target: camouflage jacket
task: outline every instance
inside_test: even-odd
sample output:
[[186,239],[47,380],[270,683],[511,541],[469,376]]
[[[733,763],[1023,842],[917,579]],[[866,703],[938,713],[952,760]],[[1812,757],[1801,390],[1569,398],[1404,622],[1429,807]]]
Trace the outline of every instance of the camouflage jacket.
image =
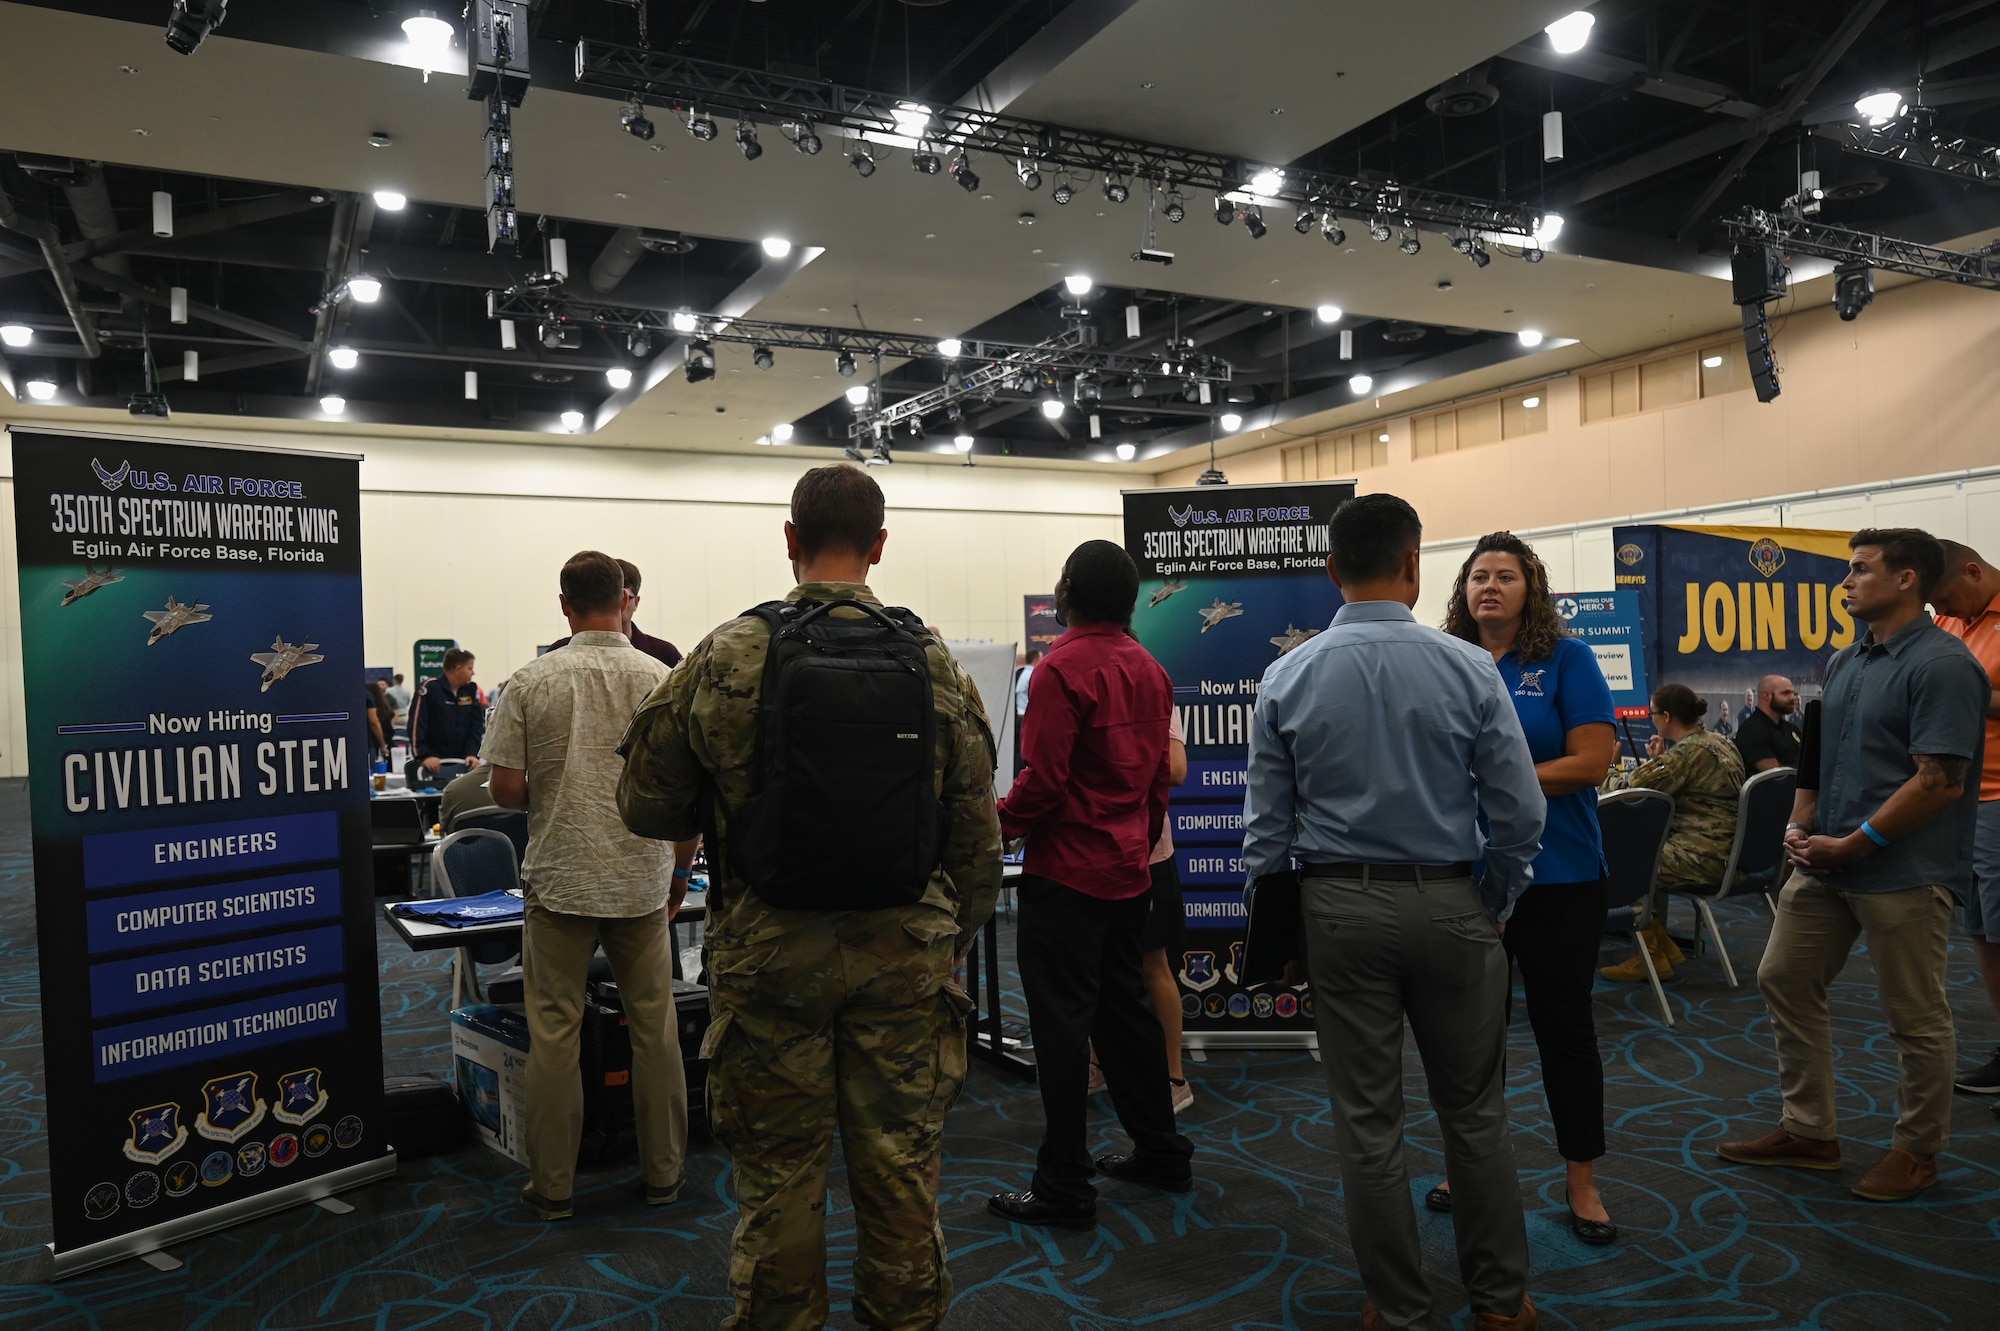
[[1705,882],[1719,879],[1735,835],[1739,796],[1745,777],[1741,754],[1731,740],[1703,729],[1686,736],[1633,771],[1621,784],[1625,787],[1660,790],[1675,800],[1675,811],[1668,838],[1678,872],[1669,874],[1663,862],[1663,876],[1680,881],[1695,877]]
[[[640,707],[619,750],[627,762],[618,787],[619,810],[626,825],[636,835],[682,841],[700,833],[699,794],[704,781],[713,782],[717,842],[706,846],[709,869],[707,932],[716,947],[741,947],[821,924],[825,913],[781,910],[768,905],[731,869],[727,846],[729,810],[740,807],[753,791],[759,696],[770,633],[766,622],[748,615],[724,623],[702,641]],[[1002,877],[1000,834],[993,790],[996,747],[975,685],[941,642],[931,637],[926,643],[938,720],[936,772],[947,825],[940,864],[920,902],[908,910],[943,909],[957,918],[961,953],[992,912]],[[851,599],[881,605],[865,583],[808,583],[792,590],[787,601]]]

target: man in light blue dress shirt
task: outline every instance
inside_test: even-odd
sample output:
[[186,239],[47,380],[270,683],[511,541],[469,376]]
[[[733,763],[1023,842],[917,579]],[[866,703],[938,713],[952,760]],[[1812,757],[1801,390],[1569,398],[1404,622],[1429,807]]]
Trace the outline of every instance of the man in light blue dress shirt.
[[[1244,860],[1251,881],[1300,861],[1307,975],[1336,1124],[1348,1225],[1359,1273],[1369,1294],[1363,1327],[1428,1328],[1433,1298],[1421,1274],[1419,1240],[1403,1146],[1402,1031],[1408,1017],[1443,1131],[1461,1276],[1480,1331],[1529,1331],[1538,1320],[1526,1290],[1527,1242],[1503,1099],[1507,964],[1498,933],[1528,883],[1547,811],[1520,723],[1488,653],[1415,622],[1421,529],[1415,510],[1394,495],[1374,494],[1347,501],[1331,519],[1329,572],[1346,599],[1330,628],[1272,664],[1263,678],[1249,745]],[[1484,855],[1485,877],[1475,884],[1473,868]]]

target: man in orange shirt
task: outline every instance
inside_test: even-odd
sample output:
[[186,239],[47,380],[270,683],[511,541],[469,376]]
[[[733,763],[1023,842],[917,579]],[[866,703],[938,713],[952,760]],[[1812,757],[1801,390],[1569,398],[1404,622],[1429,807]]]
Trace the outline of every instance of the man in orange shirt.
[[[1975,845],[1973,898],[1959,911],[1959,921],[1973,940],[1985,986],[1996,1013],[2000,1017],[2000,688],[1996,688],[1987,708],[1985,751]],[[1945,571],[1931,598],[1939,626],[1963,640],[1993,680],[2000,680],[2000,571],[1967,546],[1944,540]],[[1959,1076],[1954,1083],[1960,1091],[2000,1096],[2000,1048],[1983,1066]]]

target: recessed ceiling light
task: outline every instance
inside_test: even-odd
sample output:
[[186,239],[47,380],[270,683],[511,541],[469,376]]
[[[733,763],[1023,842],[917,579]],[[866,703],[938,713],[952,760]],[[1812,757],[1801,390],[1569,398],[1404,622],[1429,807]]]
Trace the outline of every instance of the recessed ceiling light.
[[1538,396],[1530,396],[1523,399],[1521,404],[1524,409],[1532,410],[1538,408],[1541,404],[1541,398]]
[[391,212],[402,211],[406,206],[408,201],[406,196],[400,192],[389,190],[380,190],[373,193],[373,199],[378,209]]
[[1701,363],[1704,368],[1713,369],[1721,367],[1724,360],[1723,356],[1719,355],[1712,355],[1702,359]]
[[350,370],[355,368],[358,363],[358,353],[354,348],[345,346],[331,348],[328,354],[329,361],[335,369]]
[[1339,305],[1329,304],[1321,304],[1316,311],[1316,316],[1320,323],[1334,323],[1341,319],[1343,312]]
[[347,285],[349,293],[355,301],[362,303],[375,303],[381,295],[382,284],[379,280],[364,276],[349,278]]
[[612,390],[622,390],[628,387],[632,380],[632,372],[629,368],[622,366],[615,366],[605,370],[606,378]]
[[33,329],[23,324],[12,323],[0,326],[0,342],[9,347],[19,348],[27,346],[32,342],[34,334]]
[[1544,339],[1544,335],[1538,330],[1528,329],[1520,331],[1517,335],[1519,342],[1525,347],[1532,348],[1540,346]]
[[400,26],[410,44],[423,52],[441,52],[449,49],[454,35],[454,29],[450,23],[438,17],[434,10],[425,7],[418,9],[414,15],[404,20]]
[[572,409],[562,412],[560,419],[563,427],[570,432],[576,432],[582,429],[585,419],[583,413],[578,410]]
[[1390,436],[1387,432],[1378,433],[1378,442],[1386,443],[1390,442]]
[[761,247],[764,253],[772,258],[781,259],[788,257],[792,249],[792,244],[789,240],[779,237],[766,237],[761,242]]
[[1595,20],[1594,15],[1587,11],[1580,10],[1571,13],[1544,28],[1552,49],[1559,54],[1572,54],[1582,50],[1587,43]]
[[53,381],[43,379],[29,380],[26,386],[28,395],[32,399],[38,401],[48,401],[53,399],[58,391],[57,386]]
[[1358,395],[1365,395],[1372,389],[1373,381],[1371,376],[1364,374],[1358,374],[1350,378],[1348,382],[1351,391]]
[[346,408],[346,401],[344,397],[330,394],[319,399],[319,404],[323,412],[329,415],[342,415]]

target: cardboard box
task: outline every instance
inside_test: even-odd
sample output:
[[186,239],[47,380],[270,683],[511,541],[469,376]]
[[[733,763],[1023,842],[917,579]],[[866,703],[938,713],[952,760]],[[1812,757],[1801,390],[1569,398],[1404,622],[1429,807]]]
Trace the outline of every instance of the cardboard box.
[[494,1150],[525,1166],[526,1067],[530,1036],[525,1018],[517,1011],[490,1005],[475,1005],[451,1012],[454,1079],[460,1102],[478,1137]]

